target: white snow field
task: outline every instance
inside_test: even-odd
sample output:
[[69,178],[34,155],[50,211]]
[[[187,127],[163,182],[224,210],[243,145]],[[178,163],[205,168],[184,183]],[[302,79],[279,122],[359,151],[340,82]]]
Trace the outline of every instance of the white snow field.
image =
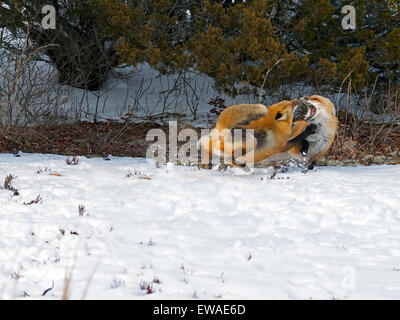
[[[11,190],[0,189],[0,298],[58,299],[62,297],[66,278],[71,278],[68,294],[69,299],[296,299],[400,299],[400,166],[348,167],[318,167],[316,171],[305,174],[297,170],[279,175],[280,179],[269,180],[271,169],[256,169],[252,175],[238,175],[236,171],[206,171],[191,167],[168,165],[158,167],[146,159],[111,157],[111,161],[81,157],[78,166],[66,165],[65,156],[31,154],[23,154],[18,158],[8,154],[0,154],[0,186],[8,174],[16,176],[11,185],[20,192],[16,197]],[[40,194],[41,202],[27,205]],[[86,207],[79,214],[78,205]]]

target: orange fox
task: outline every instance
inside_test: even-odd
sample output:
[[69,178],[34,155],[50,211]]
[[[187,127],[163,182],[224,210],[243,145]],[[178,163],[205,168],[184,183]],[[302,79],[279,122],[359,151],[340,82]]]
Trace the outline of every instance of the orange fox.
[[314,96],[300,98],[301,105],[296,110],[309,125],[312,126],[313,132],[305,137],[300,135],[288,142],[296,144],[285,154],[277,155],[273,158],[278,159],[300,159],[304,157],[307,162],[307,168],[312,169],[315,165],[317,160],[319,160],[327,153],[333,142],[338,129],[338,120],[335,114],[335,107],[330,99],[317,95],[312,95]]
[[[267,108],[263,105],[259,104],[244,104],[234,105],[227,108],[221,113],[217,121],[215,128],[211,130],[209,134],[204,136],[200,139],[199,143],[202,148],[202,163],[200,167],[205,168],[209,168],[210,157],[214,156],[224,157],[225,162],[238,167],[246,167],[246,164],[252,164],[268,158],[276,154],[285,152],[298,142],[288,144],[288,140],[293,139],[305,130],[307,126],[307,122],[303,121],[297,121],[296,125],[292,126],[293,115],[294,109],[299,105],[299,100],[296,99],[291,101],[282,101]],[[252,129],[252,132],[246,131],[246,137],[232,138],[235,129]]]

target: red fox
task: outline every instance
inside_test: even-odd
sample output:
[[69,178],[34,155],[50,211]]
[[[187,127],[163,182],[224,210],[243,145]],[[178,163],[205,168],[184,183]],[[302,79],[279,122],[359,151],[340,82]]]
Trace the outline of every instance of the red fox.
[[[299,100],[296,99],[291,101],[282,101],[267,108],[263,105],[259,104],[244,104],[234,105],[227,108],[221,113],[217,121],[216,126],[209,134],[202,137],[199,142],[202,148],[202,160],[200,168],[209,168],[210,158],[214,155],[221,157],[231,165],[244,168],[248,164],[252,164],[268,158],[278,153],[282,153],[287,151],[297,143],[288,144],[288,140],[294,138],[304,131],[307,126],[307,122],[301,120],[297,121],[296,125],[292,126],[293,115],[294,109],[299,105]],[[241,137],[238,139],[232,138],[232,134],[235,129],[254,129],[253,133],[246,132],[246,138]],[[239,152],[241,156],[236,156]]]
[[273,160],[280,160],[299,159],[306,158],[308,169],[313,169],[317,160],[319,160],[327,153],[333,142],[338,128],[338,120],[335,114],[335,108],[333,103],[327,98],[318,95],[314,95],[309,97],[305,96],[299,99],[302,104],[296,110],[296,114],[300,114],[304,120],[308,123],[310,128],[312,129],[312,133],[304,137],[300,135],[288,142],[296,144],[287,153],[275,156]]

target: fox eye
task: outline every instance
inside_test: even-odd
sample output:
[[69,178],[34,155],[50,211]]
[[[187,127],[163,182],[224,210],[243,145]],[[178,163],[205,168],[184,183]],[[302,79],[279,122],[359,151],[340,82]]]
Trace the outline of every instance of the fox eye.
[[275,120],[277,120],[283,116],[282,113],[278,112],[276,115]]

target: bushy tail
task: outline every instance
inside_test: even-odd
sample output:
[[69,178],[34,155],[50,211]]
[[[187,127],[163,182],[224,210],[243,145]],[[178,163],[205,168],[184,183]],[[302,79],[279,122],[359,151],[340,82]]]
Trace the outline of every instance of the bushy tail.
[[233,129],[237,125],[242,122],[248,122],[254,120],[256,120],[265,115],[267,111],[267,107],[261,104],[240,104],[231,106],[223,111],[220,115],[216,124],[216,129],[220,131],[224,129]]
[[228,139],[225,138],[231,134],[230,130],[241,123],[247,123],[251,121],[256,120],[263,116],[267,113],[267,107],[261,104],[240,104],[231,106],[223,111],[220,115],[214,129],[212,129],[208,135],[202,136],[198,143],[198,147],[201,147],[205,150],[210,150],[213,154],[218,155],[225,151],[231,154],[235,147],[241,148],[241,145],[237,140],[234,145],[232,138]]

